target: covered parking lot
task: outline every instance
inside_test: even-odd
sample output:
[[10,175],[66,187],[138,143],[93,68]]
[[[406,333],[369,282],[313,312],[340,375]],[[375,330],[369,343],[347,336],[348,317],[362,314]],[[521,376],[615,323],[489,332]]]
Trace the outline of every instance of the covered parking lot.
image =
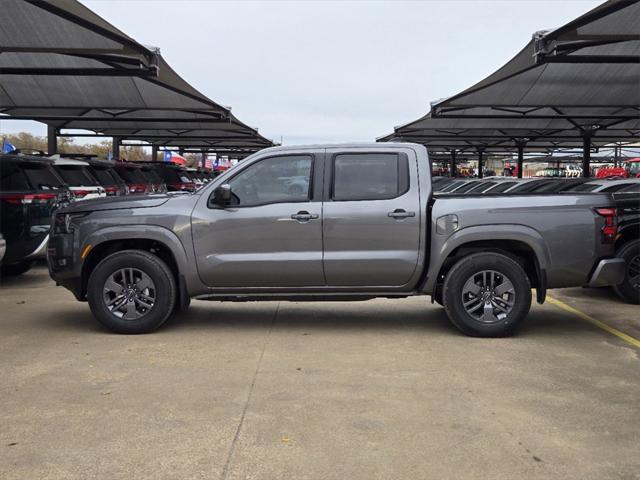
[[[425,297],[338,303],[271,302],[243,303],[194,301],[189,309],[153,335],[115,336],[98,325],[87,307],[51,280],[44,264],[19,277],[2,279],[0,287],[0,426],[0,479],[51,478],[78,479],[99,478],[341,479],[345,478],[640,479],[640,318],[637,305],[624,304],[610,289],[566,289],[554,291],[544,306],[534,304],[525,326],[512,338],[480,339],[464,337],[449,323],[442,308]],[[80,135],[113,138],[115,159],[120,145],[146,142],[155,160],[160,149],[222,154],[239,158],[273,144],[177,76],[157,53],[111,31],[108,42],[123,41],[126,63],[105,59],[99,48],[75,61],[63,51],[48,58],[61,60],[56,72],[35,62],[45,44],[3,55],[2,91],[21,86],[26,78],[35,83],[73,82],[87,86],[66,97],[53,96],[38,104],[32,88],[2,101],[0,118],[39,120],[48,125],[50,154],[57,152],[57,137]],[[518,153],[521,168],[524,152],[552,152],[562,148],[583,148],[579,162],[588,167],[592,150],[612,144],[632,144],[638,140],[638,88],[622,91],[606,86],[619,99],[600,106],[565,104],[567,97],[558,93],[556,104],[535,104],[499,103],[500,95],[483,103],[461,96],[435,105],[432,113],[395,131],[384,140],[411,140],[450,156],[451,174],[456,173],[456,155],[477,155],[482,175],[483,154]],[[142,100],[128,103],[129,95],[105,99],[97,83],[115,80],[142,92]],[[621,57],[601,59],[600,69],[620,64],[625,71],[637,71],[638,64]],[[68,98],[87,100],[78,106]],[[568,67],[560,59],[549,63]]]
[[[189,313],[176,317],[163,330],[148,336],[115,336],[100,328],[84,305],[54,286],[42,266],[2,285],[0,339],[2,386],[0,477],[7,479],[42,478],[357,478],[492,478],[639,479],[638,447],[640,443],[639,376],[640,324],[636,306],[621,303],[608,289],[571,289],[555,291],[551,302],[534,306],[524,329],[513,338],[491,340],[462,337],[448,322],[442,308],[423,298],[345,303],[227,303],[194,301]],[[602,321],[598,327],[586,320]]]

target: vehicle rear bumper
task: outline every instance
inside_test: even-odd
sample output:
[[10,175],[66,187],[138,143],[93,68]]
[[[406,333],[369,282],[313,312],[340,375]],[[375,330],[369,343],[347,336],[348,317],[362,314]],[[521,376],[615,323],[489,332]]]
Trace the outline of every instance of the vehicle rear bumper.
[[591,287],[600,287],[618,285],[624,280],[626,269],[626,264],[624,259],[620,258],[612,258],[610,259],[602,259],[597,265],[589,281],[588,286]]

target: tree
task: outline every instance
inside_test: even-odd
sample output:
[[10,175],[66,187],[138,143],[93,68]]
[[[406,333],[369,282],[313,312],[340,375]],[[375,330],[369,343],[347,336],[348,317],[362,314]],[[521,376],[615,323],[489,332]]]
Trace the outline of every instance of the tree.
[[[109,140],[102,140],[94,144],[79,144],[75,143],[73,138],[67,137],[58,137],[58,152],[65,154],[84,154],[94,156],[98,158],[106,159],[111,151],[113,143]],[[3,135],[6,139],[18,149],[24,153],[30,153],[33,151],[47,153],[47,138],[42,136],[35,136],[26,132],[18,132],[20,133]],[[121,146],[120,153],[120,158],[130,160],[151,160],[151,155],[146,153],[142,146]]]

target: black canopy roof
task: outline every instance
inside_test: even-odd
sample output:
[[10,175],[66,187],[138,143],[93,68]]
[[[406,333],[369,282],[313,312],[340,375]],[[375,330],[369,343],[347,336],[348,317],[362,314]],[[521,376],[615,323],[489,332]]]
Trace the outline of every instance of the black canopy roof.
[[[521,144],[527,151],[543,151],[560,148],[583,147],[583,141],[576,133],[575,127],[568,119],[538,119],[533,122],[527,119],[515,119],[487,118],[479,119],[435,117],[430,112],[420,119],[395,129],[394,133],[378,139],[380,141],[410,141],[427,145],[431,151],[454,149],[466,150],[482,148],[489,152],[501,150],[516,151]],[[601,146],[618,142],[624,143],[634,141],[640,133],[640,125],[636,128],[614,128],[602,130],[593,140],[592,146]]]
[[475,85],[448,99],[433,103],[433,117],[529,119],[534,128],[543,124],[537,120],[567,119],[577,128],[584,127],[634,129],[640,128],[640,3],[636,0],[610,0],[573,21],[551,32],[537,32],[526,46],[504,66]]
[[407,140],[426,144],[431,151],[457,149],[464,151],[481,148],[487,151],[501,150],[536,151],[583,146],[587,160],[589,147],[637,142],[640,138],[640,3],[636,0],[610,0],[553,32],[537,32],[527,46],[504,66],[475,85],[450,98],[433,103],[431,112],[415,121],[395,129],[393,134],[382,137],[379,141]]
[[270,146],[271,142],[233,116],[228,108],[214,102],[194,88],[175,72],[161,56],[158,49],[143,46],[75,0],[2,0],[3,17],[10,20],[0,23],[0,114],[16,119],[38,120],[57,129],[74,129],[89,130],[101,135],[148,140],[152,142],[180,137],[182,142],[190,138],[217,140],[231,138],[235,140],[249,139],[255,144]]

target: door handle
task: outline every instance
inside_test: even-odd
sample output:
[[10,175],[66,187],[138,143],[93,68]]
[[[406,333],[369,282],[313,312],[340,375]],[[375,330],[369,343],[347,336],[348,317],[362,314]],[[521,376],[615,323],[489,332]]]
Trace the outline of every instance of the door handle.
[[290,218],[301,222],[305,222],[310,220],[319,218],[319,214],[311,214],[307,211],[300,211],[296,214],[292,214]]
[[393,211],[388,213],[388,217],[397,218],[395,219],[402,218],[415,217],[415,212],[408,212],[403,209],[396,209]]

